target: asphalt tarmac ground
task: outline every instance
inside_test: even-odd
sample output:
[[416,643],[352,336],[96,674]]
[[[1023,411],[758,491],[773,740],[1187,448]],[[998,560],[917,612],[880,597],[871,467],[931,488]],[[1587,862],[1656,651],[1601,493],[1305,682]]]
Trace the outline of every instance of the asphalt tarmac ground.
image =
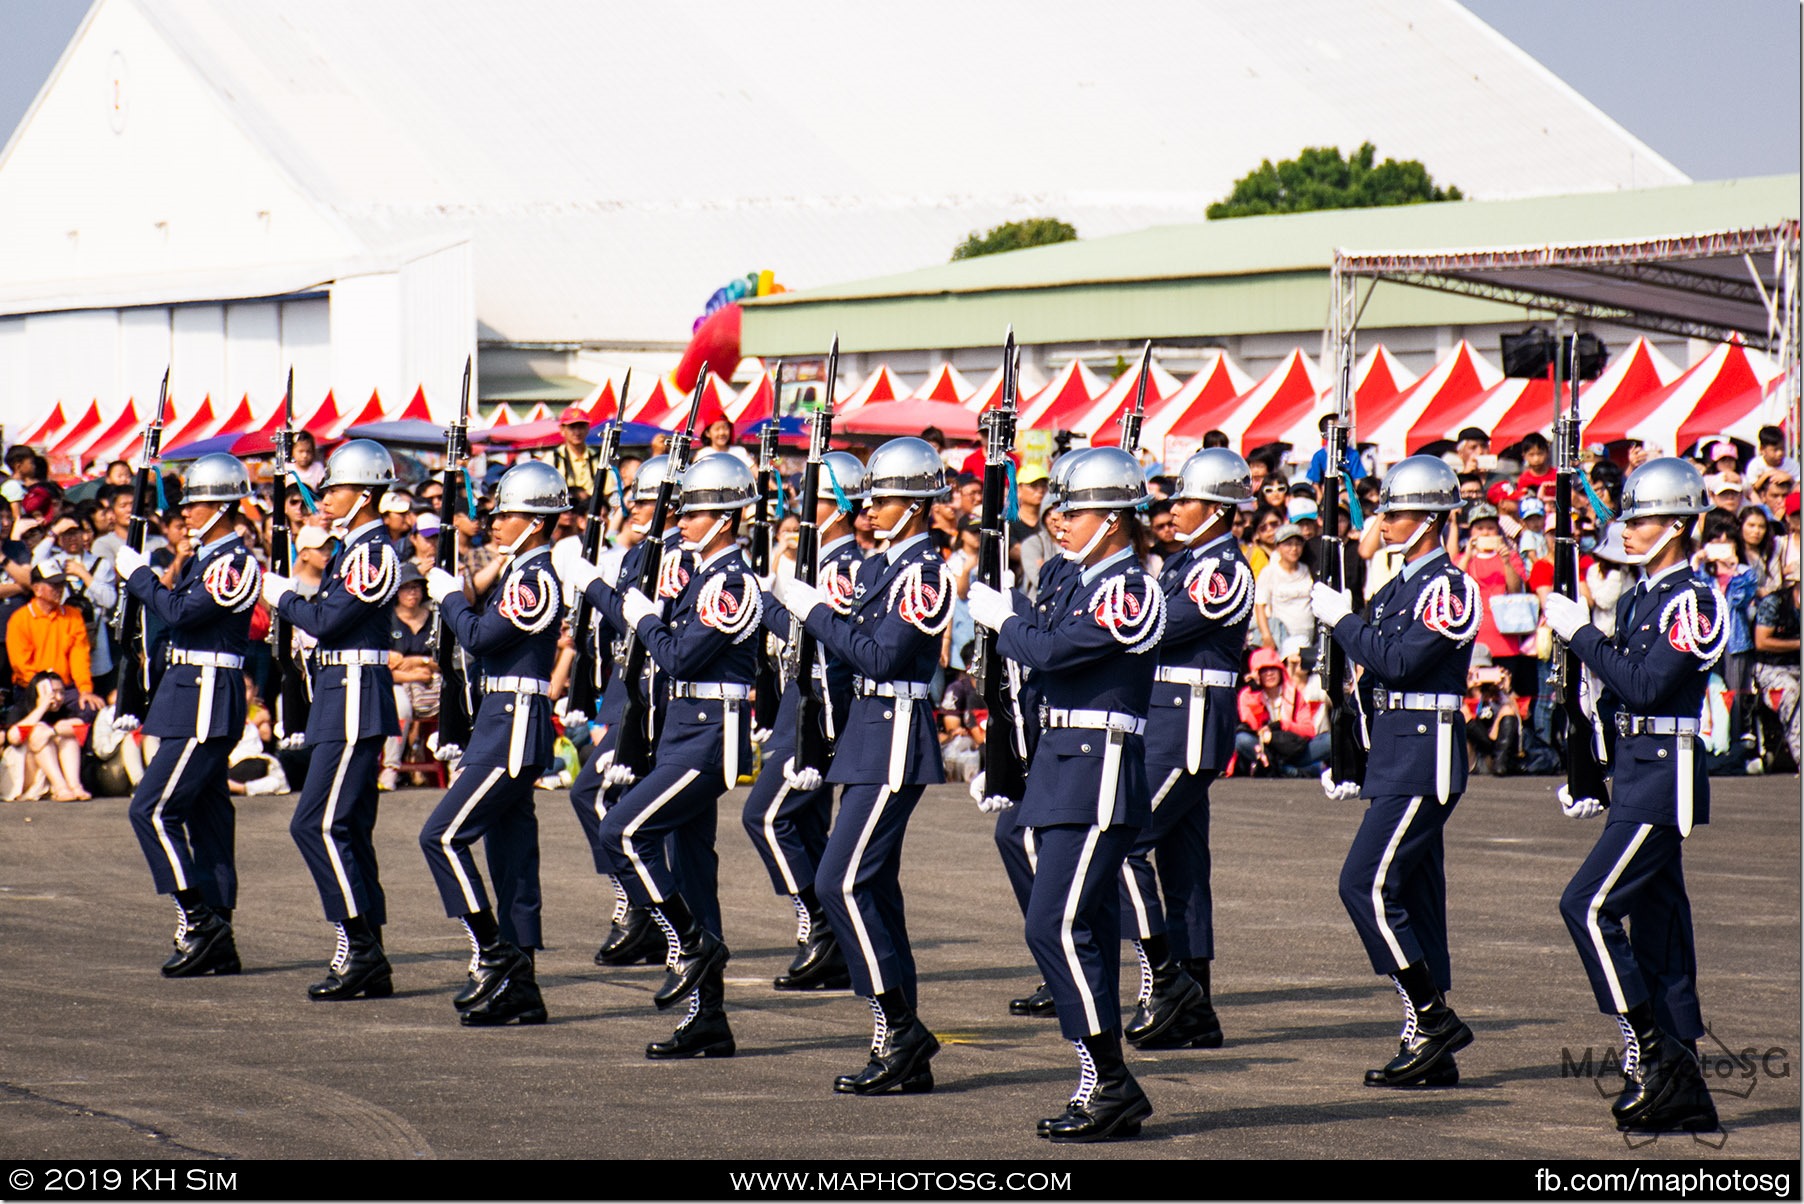
[[[1796,1158],[1800,1148],[1800,797],[1797,777],[1715,780],[1713,820],[1685,844],[1706,1021],[1705,1062],[1725,1131],[1704,1141],[1677,1134],[1632,1146],[1613,1130],[1607,1107],[1621,1080],[1602,1061],[1620,1046],[1615,1022],[1597,1011],[1556,902],[1600,828],[1559,816],[1550,779],[1477,779],[1446,830],[1455,1007],[1476,1032],[1457,1089],[1402,1092],[1364,1088],[1361,1073],[1394,1053],[1400,1011],[1390,983],[1372,974],[1336,893],[1337,873],[1364,804],[1326,802],[1314,782],[1226,781],[1215,787],[1216,1001],[1228,1040],[1222,1050],[1132,1054],[1129,1062],[1157,1109],[1138,1141],[1056,1148],[1034,1137],[1035,1119],[1059,1113],[1076,1080],[1075,1057],[1050,1020],[1009,1017],[1005,1004],[1037,983],[990,831],[959,785],[931,788],[911,821],[902,876],[921,979],[920,1014],[944,1042],[932,1095],[867,1099],[833,1094],[831,1078],[862,1066],[871,1025],[866,1005],[848,994],[780,995],[768,985],[793,956],[793,910],[771,887],[738,822],[743,787],[723,799],[719,835],[730,1013],[740,1052],[732,1059],[653,1064],[641,1052],[681,1017],[651,1008],[662,968],[602,969],[591,963],[610,905],[562,792],[538,792],[548,947],[538,965],[552,1022],[532,1029],[462,1030],[450,1005],[469,953],[461,928],[444,917],[415,838],[437,792],[414,789],[384,796],[376,839],[391,908],[386,940],[398,990],[393,999],[313,1004],[303,994],[331,953],[332,935],[287,829],[291,797],[252,799],[239,805],[241,977],[164,981],[174,906],[155,895],[121,800],[0,804],[0,936],[6,1019],[0,1026],[0,1154],[16,1158],[537,1158],[910,1159]],[[1124,947],[1124,996],[1137,987],[1130,948]]]

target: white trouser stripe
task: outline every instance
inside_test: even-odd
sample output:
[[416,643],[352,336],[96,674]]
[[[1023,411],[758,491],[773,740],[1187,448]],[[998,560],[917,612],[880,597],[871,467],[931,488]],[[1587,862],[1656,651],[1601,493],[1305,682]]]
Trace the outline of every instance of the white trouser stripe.
[[653,903],[661,903],[665,901],[655,884],[649,870],[634,847],[633,838],[640,827],[666,805],[699,776],[700,770],[689,769],[668,789],[625,827],[622,834],[622,847]]
[[1037,873],[1037,858],[1038,850],[1034,835],[1034,830],[1030,827],[1024,827],[1022,831],[1023,846],[1025,850],[1031,873]]
[[1185,771],[1178,769],[1173,769],[1159,789],[1152,798],[1150,806],[1152,810],[1156,810],[1174,787],[1179,777]]
[[198,672],[199,691],[196,720],[196,741],[204,741],[210,738],[213,704],[216,682],[214,666],[201,666]]
[[784,783],[773,797],[764,814],[762,828],[767,844],[782,875],[787,893],[793,895],[799,892],[799,887],[774,831],[774,825],[778,810],[790,792],[791,787],[786,778]]
[[163,819],[164,809],[180,778],[198,741],[190,739],[186,741],[168,780],[165,785],[151,816],[153,826],[171,867],[178,890],[185,890],[189,886]]
[[345,737],[348,744],[353,743],[359,738],[361,695],[361,666],[356,664],[344,665],[345,715]]
[[[1081,853],[1065,903],[1061,928],[1061,939],[1069,972],[1075,988],[1083,1003],[1085,1018],[1089,1033],[1095,1034],[1101,1031],[1096,1001],[1088,985],[1075,946],[1074,923],[1082,892],[1100,833],[1102,828],[1094,826],[1090,829]],[[1101,939],[1116,940],[1119,934],[1099,934]]]
[[491,789],[504,771],[499,767],[494,767],[482,783],[459,810],[440,838],[440,847],[460,886],[470,913],[480,910],[481,904],[472,882],[466,874],[453,846],[454,838],[474,808]]
[[869,841],[891,794],[890,788],[886,785],[881,788],[856,844],[841,887],[842,896],[857,934],[861,953],[865,960],[872,983],[872,995],[881,994],[885,990],[876,955],[861,912],[854,897],[855,882]]
[[1598,960],[1611,992],[1612,1001],[1617,1012],[1626,1012],[1628,1006],[1609,951],[1605,944],[1598,921],[1599,912],[1607,897],[1629,865],[1651,830],[1652,824],[1639,824],[1635,834],[1591,899],[1587,911],[1587,925]]
[[[1151,937],[1148,908],[1130,857],[1123,860],[1121,870],[1122,880],[1134,912],[1137,935],[1142,938]],[[1151,806],[1155,810],[1173,788],[1183,771],[1173,768],[1153,798]]]
[[347,918],[356,918],[359,913],[338,849],[332,838],[331,829],[334,823],[342,787],[355,746],[354,742],[347,741],[334,775],[321,821],[320,829],[323,843],[346,906]]
[[1423,795],[1413,796],[1401,819],[1388,842],[1374,878],[1371,893],[1375,921],[1399,969],[1409,964],[1394,933],[1387,920],[1383,896],[1383,890],[1390,866],[1403,837],[1423,801]]

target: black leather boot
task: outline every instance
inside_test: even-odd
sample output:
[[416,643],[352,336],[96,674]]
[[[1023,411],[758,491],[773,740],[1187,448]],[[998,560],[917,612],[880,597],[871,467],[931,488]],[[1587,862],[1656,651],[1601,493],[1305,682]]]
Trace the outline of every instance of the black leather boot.
[[850,985],[850,977],[844,956],[833,933],[823,923],[814,928],[785,973],[773,980],[774,989],[788,991],[848,989]]
[[514,979],[519,978],[536,986],[532,961],[525,952],[499,936],[498,924],[491,913],[484,911],[464,916],[463,920],[471,941],[472,955],[466,984],[453,998],[454,1007],[461,1013],[477,1009],[507,991]]
[[1125,1028],[1124,1035],[1129,1042],[1141,1047],[1165,1037],[1190,1012],[1205,1001],[1201,988],[1182,965],[1170,956],[1167,943],[1162,936],[1135,941],[1142,972],[1142,990],[1137,1010]]
[[1447,1055],[1438,1061],[1434,1067],[1421,1079],[1412,1083],[1397,1083],[1387,1080],[1385,1068],[1368,1069],[1365,1073],[1364,1084],[1373,1087],[1413,1088],[1455,1087],[1459,1081],[1458,1067],[1452,1055]]
[[833,1089],[839,1093],[871,1095],[894,1091],[906,1094],[930,1092],[934,1085],[930,1062],[940,1049],[940,1044],[904,1001],[900,990],[893,990],[869,1001],[873,1013],[875,1029],[868,1065],[859,1073],[837,1076]]
[[338,923],[338,945],[326,978],[308,987],[308,996],[315,1001],[347,1000],[362,995],[371,999],[393,995],[392,970],[368,920],[358,917]]
[[696,991],[691,995],[688,1014],[669,1039],[648,1044],[645,1057],[654,1060],[730,1057],[736,1053],[736,1042],[730,1028],[724,1006],[724,968],[718,967],[704,975]]
[[541,993],[537,985],[529,958],[526,970],[512,972],[498,990],[459,1013],[460,1023],[465,1026],[500,1026],[508,1024],[533,1025],[546,1023],[548,1016]]
[[1714,1105],[1697,1062],[1683,1044],[1659,1028],[1650,1003],[1642,1002],[1620,1017],[1627,1047],[1624,1058],[1625,1088],[1611,1108],[1620,1132],[1712,1131],[1720,1127]]
[[731,955],[724,942],[703,929],[679,896],[673,894],[669,899],[653,908],[653,919],[659,921],[667,943],[666,980],[652,998],[658,1010],[668,1010],[694,992],[707,974],[724,966]]
[[207,975],[232,975],[240,973],[242,968],[229,921],[219,913],[197,900],[186,902],[178,898],[179,917],[171,954],[161,968],[163,976],[174,978]]
[[1405,968],[1394,977],[1406,1008],[1406,1018],[1397,1056],[1376,1072],[1368,1072],[1365,1081],[1368,1086],[1407,1087],[1431,1085],[1453,1085],[1449,1082],[1430,1082],[1431,1077],[1446,1080],[1453,1054],[1471,1044],[1474,1035],[1434,988],[1425,966],[1418,963]]
[[663,934],[654,921],[649,909],[629,907],[622,917],[611,929],[609,934],[594,958],[598,965],[618,966],[642,964],[662,964],[666,951]]
[[1127,1069],[1122,1053],[1120,1033],[1112,1031],[1074,1041],[1080,1056],[1080,1085],[1061,1116],[1043,1120],[1040,1134],[1055,1143],[1084,1143],[1122,1139],[1139,1135],[1143,1120],[1153,1113],[1152,1106]]
[[1056,1015],[1056,1008],[1052,994],[1046,984],[1042,981],[1029,996],[1011,1000],[1008,1005],[1010,1014],[1018,1016],[1050,1017]]

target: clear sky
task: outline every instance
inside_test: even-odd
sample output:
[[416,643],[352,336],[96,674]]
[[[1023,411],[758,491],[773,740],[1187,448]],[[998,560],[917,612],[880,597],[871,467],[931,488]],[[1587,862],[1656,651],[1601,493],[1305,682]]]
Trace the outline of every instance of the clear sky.
[[[1466,6],[1694,179],[1715,179],[1797,172],[1800,163],[1801,5],[1797,0],[1465,0]],[[0,0],[0,135],[9,137],[87,9],[87,0]],[[1131,15],[1132,3],[1112,11]]]

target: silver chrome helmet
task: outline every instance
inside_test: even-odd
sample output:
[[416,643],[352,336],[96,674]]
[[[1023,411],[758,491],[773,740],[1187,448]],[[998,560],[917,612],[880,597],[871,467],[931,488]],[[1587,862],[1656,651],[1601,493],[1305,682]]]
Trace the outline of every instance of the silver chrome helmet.
[[1647,461],[1627,477],[1622,493],[1622,510],[1618,518],[1625,523],[1641,517],[1695,515],[1704,514],[1710,507],[1703,475],[1688,461],[1674,457],[1662,457]]
[[669,455],[659,454],[643,461],[638,468],[633,484],[631,504],[648,503],[655,501],[657,493],[668,471],[669,465]]
[[1049,469],[1046,492],[1042,505],[1043,512],[1064,509],[1064,492],[1068,475],[1077,454],[1072,452],[1063,455],[1054,460]]
[[224,453],[212,453],[199,458],[190,465],[183,487],[182,503],[217,502],[228,503],[250,497],[252,490],[249,472],[245,464],[234,456]]
[[1460,507],[1459,479],[1453,468],[1438,458],[1425,455],[1408,456],[1393,466],[1383,479],[1376,513],[1381,515],[1393,512],[1450,512]]
[[1134,454],[1117,447],[1094,447],[1070,454],[1063,459],[1071,461],[1060,490],[1060,507],[1068,511],[1101,509],[1110,510],[1136,507],[1149,500],[1144,469]]
[[948,493],[943,460],[932,445],[917,437],[901,437],[893,439],[879,447],[871,454],[866,468],[870,497],[942,498]]
[[538,461],[525,461],[508,469],[501,477],[495,491],[495,514],[510,513],[552,515],[562,513],[570,508],[567,484],[561,475],[551,465]]
[[752,470],[736,456],[722,452],[700,456],[684,473],[681,480],[681,512],[737,511],[757,501],[757,484]]
[[380,444],[370,439],[353,439],[334,451],[328,460],[327,473],[321,484],[321,490],[340,486],[358,486],[372,489],[393,486],[397,480],[392,455]]
[[[865,465],[852,453],[841,451],[829,451],[823,457],[816,499],[837,501],[840,494],[853,503],[866,502],[870,496]],[[834,484],[838,486],[839,494],[835,493]]]
[[1216,447],[1199,450],[1187,459],[1180,470],[1178,488],[1172,496],[1172,500],[1190,499],[1236,505],[1253,497],[1253,491],[1250,470],[1246,460],[1228,448]]

